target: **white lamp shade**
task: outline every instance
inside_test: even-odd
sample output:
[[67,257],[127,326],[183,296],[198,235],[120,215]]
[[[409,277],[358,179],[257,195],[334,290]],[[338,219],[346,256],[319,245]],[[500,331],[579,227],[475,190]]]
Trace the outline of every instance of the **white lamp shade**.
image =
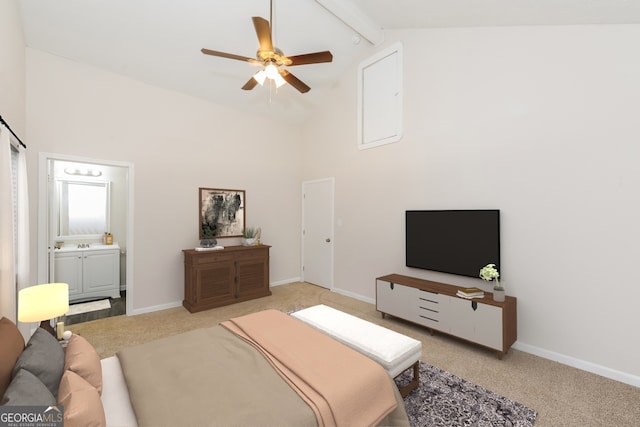
[[69,309],[69,296],[67,283],[52,283],[32,286],[19,291],[18,298],[18,320],[21,322],[38,322],[54,318],[65,314]]
[[278,88],[285,84],[286,82],[283,77],[279,74],[278,73],[274,79],[273,79],[277,88]]
[[273,80],[277,78],[275,77],[279,75],[278,70],[273,64],[269,64],[265,69],[266,76],[270,79],[271,79]]
[[267,76],[264,70],[261,70],[257,72],[253,77],[260,85],[264,85],[263,84]]

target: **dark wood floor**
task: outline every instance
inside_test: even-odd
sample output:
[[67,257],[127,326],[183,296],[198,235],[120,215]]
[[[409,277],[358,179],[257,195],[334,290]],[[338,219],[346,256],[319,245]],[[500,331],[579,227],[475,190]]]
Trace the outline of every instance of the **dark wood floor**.
[[65,325],[69,325],[81,323],[94,320],[126,314],[126,292],[122,290],[120,298],[110,298],[111,308],[68,316],[64,319]]

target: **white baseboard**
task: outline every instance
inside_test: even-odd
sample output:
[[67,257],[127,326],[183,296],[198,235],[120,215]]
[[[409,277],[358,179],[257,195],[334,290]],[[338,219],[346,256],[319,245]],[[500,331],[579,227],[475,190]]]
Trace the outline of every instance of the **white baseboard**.
[[373,298],[368,298],[361,295],[340,289],[334,287],[333,291],[340,294],[365,302],[375,305],[376,305],[376,300]]
[[127,315],[136,315],[154,312],[182,306],[182,301],[177,301],[164,304],[154,306],[144,307],[139,309],[135,309],[132,313],[127,313]]
[[[517,341],[512,348],[544,358],[558,362],[584,371],[589,372],[633,386],[640,387],[640,377],[590,362],[579,359],[533,346]],[[352,298],[376,305],[375,298],[366,298],[361,295],[335,288],[333,291]]]
[[[175,301],[169,303],[153,306],[136,309],[131,313],[127,313],[127,315],[135,315],[149,313],[177,307],[182,306],[182,301]],[[286,279],[281,281],[270,283],[270,287],[278,286],[290,283],[298,282],[301,280],[298,278],[294,278],[290,279]]]
[[299,282],[301,281],[300,277],[295,277],[293,278],[287,279],[275,282],[270,283],[270,287],[273,287],[287,284],[292,283]]
[[637,387],[640,387],[640,376],[636,376],[631,374],[619,371],[600,365],[544,349],[517,341],[512,348],[563,364],[585,371]]

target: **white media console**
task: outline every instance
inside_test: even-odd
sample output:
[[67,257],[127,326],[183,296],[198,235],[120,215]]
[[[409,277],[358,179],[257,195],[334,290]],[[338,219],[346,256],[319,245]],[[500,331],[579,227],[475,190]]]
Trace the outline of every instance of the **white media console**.
[[516,298],[507,296],[504,302],[495,302],[491,293],[486,293],[484,298],[467,299],[455,296],[460,287],[396,274],[392,274],[376,278],[376,307],[383,317],[387,314],[427,327],[432,331],[438,331],[496,350],[500,360],[517,338],[517,313]]

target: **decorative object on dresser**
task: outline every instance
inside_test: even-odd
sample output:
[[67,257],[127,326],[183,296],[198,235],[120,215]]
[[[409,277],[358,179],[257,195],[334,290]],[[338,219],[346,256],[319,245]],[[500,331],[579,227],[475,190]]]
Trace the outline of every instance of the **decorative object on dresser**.
[[495,264],[488,264],[480,270],[479,277],[487,281],[494,281],[493,296],[494,300],[500,302],[505,301],[505,291],[499,280],[500,275],[497,269]]
[[269,246],[265,245],[257,246],[227,246],[220,250],[200,251],[194,249],[184,250],[185,286],[183,306],[191,312],[195,312],[271,295],[269,287]]
[[465,299],[456,295],[460,287],[396,274],[376,278],[376,307],[383,317],[387,314],[427,327],[432,331],[439,331],[496,350],[500,360],[517,338],[517,314],[516,297],[506,297],[504,302],[496,302],[488,295],[483,298]]
[[243,234],[243,246],[253,246],[259,244],[259,241],[261,233],[261,228],[245,227]]
[[212,239],[218,237],[242,237],[245,224],[246,211],[245,206],[245,190],[232,190],[205,188],[199,188],[199,240]]
[[217,240],[212,238],[206,238],[201,240],[200,241],[200,247],[205,248],[212,248],[216,246],[217,244]]
[[456,295],[460,297],[469,299],[478,298],[484,298],[485,294],[481,289],[477,288],[473,287],[475,288],[465,288],[459,289],[456,293]]

